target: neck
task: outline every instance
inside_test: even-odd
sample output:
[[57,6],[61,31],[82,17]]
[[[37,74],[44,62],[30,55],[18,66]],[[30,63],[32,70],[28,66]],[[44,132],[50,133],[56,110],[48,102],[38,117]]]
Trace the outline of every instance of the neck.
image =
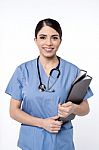
[[53,68],[56,68],[59,62],[57,58],[57,56],[56,56],[52,58],[48,58],[42,57],[40,54],[39,60],[43,67],[43,68],[48,76],[49,76],[50,72]]
[[39,60],[42,65],[48,67],[46,66],[51,66],[55,65],[56,66],[58,64],[58,60],[56,54],[55,56],[50,58],[46,58],[41,55],[40,54]]

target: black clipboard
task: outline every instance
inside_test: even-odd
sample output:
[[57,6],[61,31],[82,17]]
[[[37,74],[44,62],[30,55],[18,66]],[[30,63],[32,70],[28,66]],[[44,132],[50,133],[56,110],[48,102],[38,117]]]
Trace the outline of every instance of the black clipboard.
[[[70,101],[74,103],[79,105],[83,100],[87,92],[89,86],[92,79],[92,77],[88,75],[87,76],[87,71],[83,70],[81,70],[79,74],[72,84],[71,88],[70,89],[66,102]],[[73,114],[69,115],[68,117],[64,118],[61,117],[57,120],[62,121],[63,121],[63,123],[73,120],[75,117],[75,115]]]

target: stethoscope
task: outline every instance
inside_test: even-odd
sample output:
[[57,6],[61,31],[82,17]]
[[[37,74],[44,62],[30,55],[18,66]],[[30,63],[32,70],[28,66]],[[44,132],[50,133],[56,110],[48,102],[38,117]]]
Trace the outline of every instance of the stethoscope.
[[[38,87],[39,91],[44,92],[44,91],[47,92],[55,92],[54,88],[53,90],[52,88],[56,82],[60,75],[60,69],[59,71],[60,61],[60,57],[57,56],[58,60],[58,64],[56,68],[54,68],[51,70],[49,75],[47,89],[45,85],[45,84],[42,83],[40,72],[39,65],[39,57],[38,55],[37,62],[37,68],[39,80],[39,86]],[[51,86],[49,88],[49,84],[51,76],[53,72],[53,71],[57,71],[57,75],[55,80]],[[51,89],[52,89],[52,90],[51,91]]]

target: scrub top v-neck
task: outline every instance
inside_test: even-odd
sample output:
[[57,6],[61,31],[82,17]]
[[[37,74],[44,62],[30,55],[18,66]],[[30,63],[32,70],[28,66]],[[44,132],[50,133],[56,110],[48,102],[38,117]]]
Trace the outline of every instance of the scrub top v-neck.
[[[59,77],[51,89],[52,91],[54,88],[54,92],[49,92],[43,91],[45,92],[40,92],[38,89],[39,81],[37,69],[37,59],[32,60],[24,63],[18,66],[15,71],[11,79],[10,80],[5,92],[10,95],[11,95],[12,98],[17,100],[22,101],[22,110],[27,113],[35,117],[43,118],[47,118],[52,117],[58,114],[58,104],[60,103],[64,103],[66,100],[69,91],[73,82],[77,76],[80,70],[78,67],[71,63],[67,61],[60,58],[60,64],[59,68],[60,72],[60,76]],[[60,131],[56,134],[51,133],[41,128],[35,126],[31,126],[23,124],[21,125],[19,137],[18,141],[18,145],[21,149],[26,150],[74,150],[73,137],[73,129],[72,124],[73,123],[69,122],[62,126]],[[40,74],[42,79],[42,83],[44,83],[47,87],[48,81],[48,77],[45,72],[41,64],[39,62]],[[90,86],[84,99],[87,99],[93,95],[92,90],[91,92]],[[53,77],[52,82],[54,82],[54,78]],[[50,83],[51,85],[51,80]]]

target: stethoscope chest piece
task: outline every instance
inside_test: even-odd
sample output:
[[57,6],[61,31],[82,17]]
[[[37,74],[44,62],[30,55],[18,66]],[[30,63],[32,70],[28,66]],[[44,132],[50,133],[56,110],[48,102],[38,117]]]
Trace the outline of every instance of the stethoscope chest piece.
[[46,86],[43,84],[42,84],[38,86],[39,91],[44,92],[46,90]]

